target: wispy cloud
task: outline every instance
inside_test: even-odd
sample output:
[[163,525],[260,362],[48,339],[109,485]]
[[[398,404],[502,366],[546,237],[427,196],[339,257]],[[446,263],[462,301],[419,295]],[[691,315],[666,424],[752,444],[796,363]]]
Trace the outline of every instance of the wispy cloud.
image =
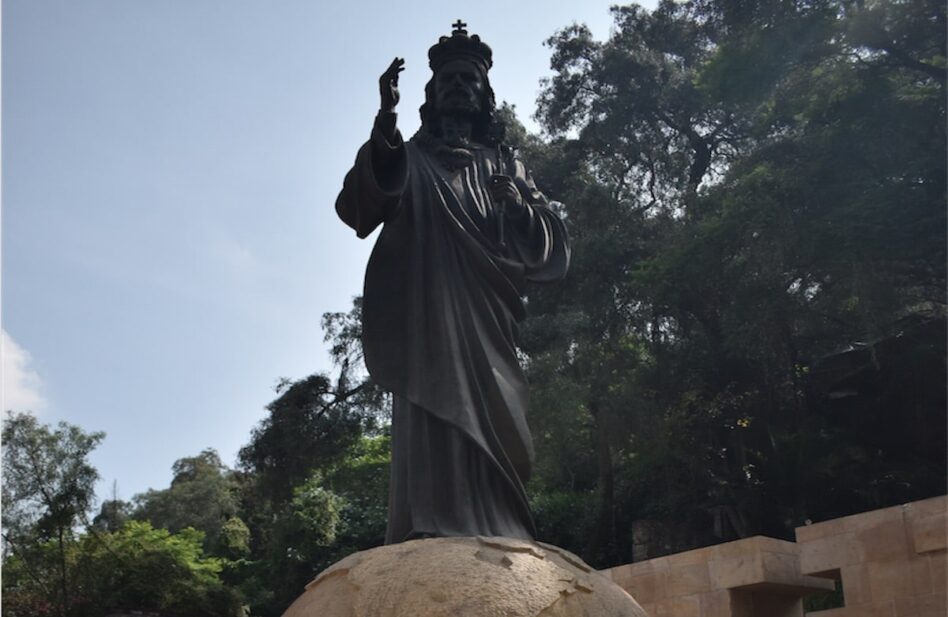
[[46,405],[46,401],[42,393],[42,381],[38,373],[31,367],[32,359],[30,353],[17,344],[6,332],[2,330],[2,340],[0,340],[0,365],[2,369],[2,410],[42,412]]
[[246,246],[233,237],[226,234],[221,230],[216,230],[208,240],[206,248],[214,261],[222,265],[233,274],[241,276],[252,276],[260,274],[263,270],[263,265],[254,253]]

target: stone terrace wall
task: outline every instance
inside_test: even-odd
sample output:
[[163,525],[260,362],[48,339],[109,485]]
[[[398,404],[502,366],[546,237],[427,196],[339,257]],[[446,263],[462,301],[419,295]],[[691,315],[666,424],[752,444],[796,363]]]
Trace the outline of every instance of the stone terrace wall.
[[842,580],[845,607],[812,613],[812,617],[945,617],[948,613],[946,602],[946,564],[948,560],[948,498],[944,496],[801,527],[796,530],[797,543],[800,548],[800,566],[803,573]]
[[633,596],[652,617],[803,617],[801,597],[808,593],[834,589],[834,583],[824,578],[802,576],[799,567],[798,547],[794,543],[761,536],[750,538],[612,568],[603,572]]
[[796,530],[797,543],[760,536],[616,567],[602,572],[635,597],[652,617],[804,617],[802,596],[835,589],[835,580],[842,580],[845,607],[808,613],[806,617],[946,617],[946,606],[946,531],[948,527],[948,497],[940,497],[801,527]]

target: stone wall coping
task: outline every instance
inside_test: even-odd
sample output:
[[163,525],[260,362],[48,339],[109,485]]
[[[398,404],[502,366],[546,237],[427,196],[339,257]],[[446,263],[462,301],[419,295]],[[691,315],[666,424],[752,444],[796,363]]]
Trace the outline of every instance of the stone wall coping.
[[933,516],[944,515],[948,510],[948,496],[938,496],[923,500],[833,519],[826,521],[814,523],[796,528],[795,532],[797,543],[804,543],[834,535],[839,535],[851,532],[856,532],[875,527],[887,522],[906,519],[912,521]]
[[674,567],[740,557],[760,552],[781,553],[795,555],[799,552],[796,543],[765,536],[754,536],[724,543],[700,548],[623,565],[609,569],[614,570],[621,568],[627,569],[628,573],[633,575],[642,574],[659,570],[664,570]]
[[756,536],[616,567],[602,572],[627,589],[645,585],[661,589],[661,595],[673,595],[731,589],[768,589],[801,595],[817,591],[833,590],[835,582],[827,579],[802,575],[799,568],[797,545],[792,542],[764,536]]

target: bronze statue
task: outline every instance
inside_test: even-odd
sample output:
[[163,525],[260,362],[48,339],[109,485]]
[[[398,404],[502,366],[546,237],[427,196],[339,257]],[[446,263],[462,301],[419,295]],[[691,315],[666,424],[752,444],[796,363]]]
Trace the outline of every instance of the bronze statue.
[[422,537],[492,535],[529,539],[536,535],[523,485],[529,476],[534,451],[525,418],[529,391],[516,352],[517,324],[526,316],[523,295],[527,281],[553,281],[565,276],[569,262],[569,246],[564,226],[519,160],[504,144],[494,116],[495,100],[486,74],[492,65],[492,51],[477,35],[469,36],[459,19],[450,37],[444,36],[428,52],[433,77],[425,88],[426,100],[420,111],[423,125],[407,143],[396,127],[397,84],[405,61],[397,57],[380,78],[381,105],[369,141],[360,150],[335,205],[338,214],[362,239],[384,223],[367,268],[363,309],[363,342],[367,368],[377,383],[393,393],[392,466],[386,544]]

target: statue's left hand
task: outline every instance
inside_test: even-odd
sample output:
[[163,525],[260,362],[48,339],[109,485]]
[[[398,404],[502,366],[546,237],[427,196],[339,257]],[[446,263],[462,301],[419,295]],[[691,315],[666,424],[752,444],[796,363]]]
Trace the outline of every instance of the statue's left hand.
[[495,174],[490,177],[489,184],[489,189],[491,197],[495,203],[501,202],[508,208],[518,211],[525,207],[525,203],[514,181],[510,176],[501,174]]

